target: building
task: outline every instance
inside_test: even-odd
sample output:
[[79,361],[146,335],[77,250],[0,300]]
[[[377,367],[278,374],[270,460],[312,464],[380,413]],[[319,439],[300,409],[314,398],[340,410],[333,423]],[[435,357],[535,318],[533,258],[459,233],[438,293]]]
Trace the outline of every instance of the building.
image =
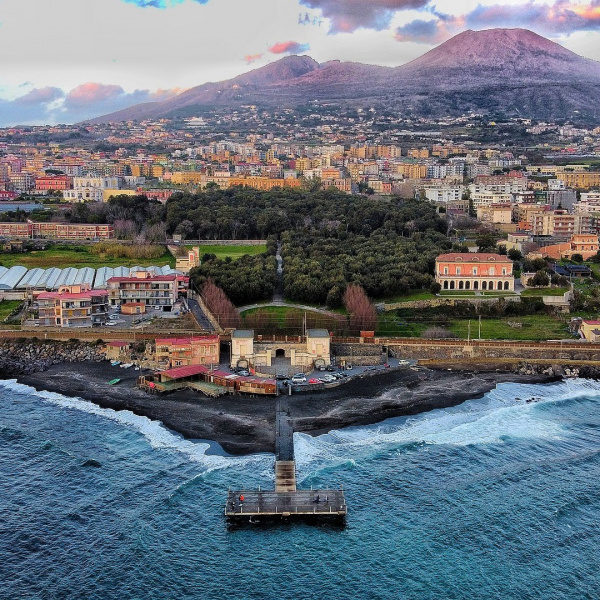
[[13,222],[9,223],[0,223],[0,236],[6,237],[27,238],[59,239],[68,240],[106,240],[114,238],[114,226],[106,224],[82,224],[60,223],[49,222],[47,223],[39,223],[28,221],[24,223]]
[[48,175],[43,177],[37,177],[35,180],[35,190],[39,192],[44,192],[60,190],[66,190],[72,188],[72,178],[67,175]]
[[57,292],[43,292],[36,297],[39,309],[39,323],[44,326],[73,327],[90,327],[102,325],[106,323],[108,311],[108,290],[93,290],[87,285],[61,286]]
[[573,235],[570,241],[564,243],[551,245],[543,247],[539,251],[542,257],[557,260],[564,258],[570,259],[575,254],[579,254],[586,260],[597,254],[599,250],[599,243],[597,235]]
[[178,299],[180,282],[186,286],[190,279],[175,274],[169,275],[154,275],[148,271],[141,270],[133,273],[126,277],[111,277],[106,282],[109,293],[110,305],[115,306],[133,303],[142,303],[149,307],[166,311],[171,311]]
[[119,177],[94,177],[88,176],[86,177],[73,177],[73,189],[63,191],[63,198],[69,202],[86,202],[90,201],[103,202],[103,190],[119,190]]
[[200,249],[199,245],[187,250],[186,256],[176,256],[176,270],[180,271],[187,274],[191,269],[195,267],[200,266]]
[[156,347],[155,358],[158,362],[167,363],[170,368],[181,366],[196,365],[218,365],[220,357],[220,339],[218,335],[174,339],[170,338],[160,339],[156,339]]
[[600,342],[600,321],[596,320],[582,320],[579,329],[579,335],[584,339],[589,342]]
[[485,253],[450,253],[436,257],[435,279],[441,286],[443,290],[491,290],[514,291],[513,262],[505,256]]
[[316,367],[325,367],[331,363],[330,334],[326,329],[308,329],[305,336],[290,336],[284,341],[263,341],[260,336],[255,340],[253,330],[233,330],[231,338],[231,352],[230,367],[235,368],[245,368],[258,370],[262,367],[273,368],[273,359],[287,359],[290,367],[307,370]]
[[565,239],[569,239],[574,235],[588,235],[592,233],[593,219],[591,215],[587,214],[570,214],[563,210],[549,211],[539,214],[532,214],[530,222],[532,234],[538,236],[547,236],[560,237]]
[[484,222],[496,225],[505,224],[510,224],[512,220],[512,207],[510,203],[506,204],[494,204],[487,206],[479,206],[477,209],[477,219]]
[[600,172],[560,172],[556,174],[556,178],[564,182],[567,187],[582,189],[589,189],[595,187],[600,187]]

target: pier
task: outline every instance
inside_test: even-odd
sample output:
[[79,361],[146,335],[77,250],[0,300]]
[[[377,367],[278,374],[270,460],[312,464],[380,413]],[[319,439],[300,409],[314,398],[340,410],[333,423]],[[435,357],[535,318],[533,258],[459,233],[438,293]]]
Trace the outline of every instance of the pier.
[[288,403],[286,396],[280,396],[277,401],[275,432],[276,451],[275,474],[275,490],[229,490],[224,514],[229,520],[258,522],[262,519],[311,518],[337,520],[345,520],[347,508],[343,489],[297,490],[293,438],[293,428],[291,422]]

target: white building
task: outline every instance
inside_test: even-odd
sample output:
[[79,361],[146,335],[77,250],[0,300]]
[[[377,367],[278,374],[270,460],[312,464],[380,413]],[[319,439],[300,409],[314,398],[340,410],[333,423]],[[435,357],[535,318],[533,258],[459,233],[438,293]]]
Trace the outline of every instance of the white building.
[[83,177],[74,177],[73,182],[73,189],[63,191],[63,198],[69,202],[88,202],[92,201],[99,202],[103,202],[103,194],[104,190],[111,189],[113,190],[120,189],[119,177],[99,177],[85,176]]
[[462,186],[441,186],[437,187],[426,188],[424,191],[427,200],[434,203],[446,203],[461,200],[463,194],[466,189]]

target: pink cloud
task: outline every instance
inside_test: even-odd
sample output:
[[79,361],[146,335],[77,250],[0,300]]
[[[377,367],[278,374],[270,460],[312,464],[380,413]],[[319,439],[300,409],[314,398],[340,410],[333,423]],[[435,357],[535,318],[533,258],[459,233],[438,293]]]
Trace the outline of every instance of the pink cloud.
[[33,89],[26,94],[16,99],[15,103],[22,105],[31,105],[46,104],[64,97],[64,92],[58,88],[48,86],[46,87]]
[[294,41],[287,41],[285,42],[280,42],[276,43],[267,50],[274,54],[293,54],[298,53],[305,52],[311,48],[308,44],[302,44],[298,42]]
[[68,93],[66,99],[66,104],[77,107],[82,107],[88,105],[112,100],[124,94],[125,93],[122,87],[117,85],[88,82],[80,85],[75,88]]
[[244,60],[246,61],[246,64],[250,64],[260,59],[264,55],[261,53],[257,53],[259,54],[254,54],[250,55],[250,54],[244,56]]

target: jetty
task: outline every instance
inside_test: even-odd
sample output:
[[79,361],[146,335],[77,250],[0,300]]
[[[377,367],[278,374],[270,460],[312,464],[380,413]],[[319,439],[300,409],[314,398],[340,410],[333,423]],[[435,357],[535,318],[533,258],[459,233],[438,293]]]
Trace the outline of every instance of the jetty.
[[286,396],[280,396],[277,401],[275,432],[276,450],[275,473],[275,490],[261,490],[229,489],[224,514],[231,521],[247,521],[255,523],[265,520],[298,518],[343,521],[348,513],[343,489],[297,490],[294,455],[293,434],[288,402]]

